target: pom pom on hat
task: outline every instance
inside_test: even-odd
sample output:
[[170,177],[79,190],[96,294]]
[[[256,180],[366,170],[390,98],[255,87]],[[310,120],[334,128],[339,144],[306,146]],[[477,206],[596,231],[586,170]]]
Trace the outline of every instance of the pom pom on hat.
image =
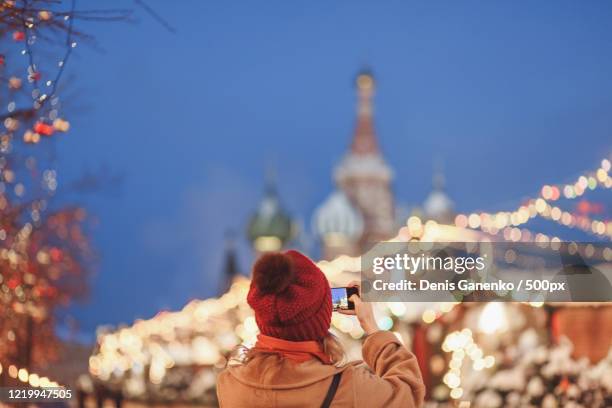
[[262,256],[258,259],[253,268],[253,282],[262,294],[273,293],[282,293],[292,283],[294,276],[293,261],[288,255],[281,253],[269,253]]

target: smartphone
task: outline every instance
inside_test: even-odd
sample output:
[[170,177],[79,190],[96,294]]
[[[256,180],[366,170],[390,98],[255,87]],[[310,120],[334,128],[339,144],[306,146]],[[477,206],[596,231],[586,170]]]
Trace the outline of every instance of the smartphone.
[[354,294],[358,294],[358,287],[337,287],[335,288],[331,288],[331,293],[333,309],[334,311],[341,310],[354,310],[355,306],[353,302],[348,299]]

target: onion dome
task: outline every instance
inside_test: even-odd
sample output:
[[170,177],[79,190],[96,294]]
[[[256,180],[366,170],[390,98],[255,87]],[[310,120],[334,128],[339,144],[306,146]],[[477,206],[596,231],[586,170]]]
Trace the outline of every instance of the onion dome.
[[344,241],[358,241],[362,234],[364,229],[364,221],[362,215],[357,208],[353,206],[343,191],[334,191],[326,200],[315,212],[313,219],[313,226],[316,233],[319,236],[325,241],[333,240]]
[[423,210],[428,218],[444,223],[451,222],[454,217],[454,203],[447,195],[444,190],[445,179],[443,174],[440,170],[434,171],[433,182],[433,189],[426,199],[423,205]]
[[257,210],[251,217],[248,224],[247,233],[248,238],[256,250],[260,252],[275,251],[279,250],[289,241],[293,238],[294,232],[293,223],[291,218],[284,210],[281,206],[274,184],[268,181],[263,199],[262,199]]

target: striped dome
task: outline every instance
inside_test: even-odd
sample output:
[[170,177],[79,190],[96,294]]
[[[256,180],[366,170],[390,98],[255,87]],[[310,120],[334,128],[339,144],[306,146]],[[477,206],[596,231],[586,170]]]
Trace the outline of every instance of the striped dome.
[[316,234],[322,238],[333,236],[341,236],[350,240],[356,240],[360,238],[364,229],[364,221],[362,216],[358,209],[354,207],[345,194],[341,191],[334,191],[327,199],[315,212],[313,220],[313,224]]

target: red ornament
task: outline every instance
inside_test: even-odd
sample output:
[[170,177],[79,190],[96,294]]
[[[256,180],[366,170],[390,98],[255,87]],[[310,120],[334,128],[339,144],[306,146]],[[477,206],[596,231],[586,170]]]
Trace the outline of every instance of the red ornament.
[[41,79],[41,75],[40,72],[37,71],[32,73],[29,76],[30,81],[37,81]]
[[22,31],[14,31],[13,34],[13,40],[16,41],[24,41],[25,39],[25,33]]
[[0,54],[0,65],[4,65],[5,63],[5,56],[2,54]]
[[603,211],[603,207],[601,203],[592,203],[586,200],[581,200],[576,206],[577,212],[583,215],[594,214],[601,214]]
[[582,214],[588,214],[590,211],[591,210],[589,201],[583,200],[578,203],[577,208],[578,212]]
[[47,124],[43,122],[36,122],[33,129],[36,133],[46,136],[50,136],[54,133],[54,129],[52,125]]
[[57,248],[53,248],[49,250],[49,253],[50,257],[53,262],[60,262],[62,259],[63,255],[61,250]]

